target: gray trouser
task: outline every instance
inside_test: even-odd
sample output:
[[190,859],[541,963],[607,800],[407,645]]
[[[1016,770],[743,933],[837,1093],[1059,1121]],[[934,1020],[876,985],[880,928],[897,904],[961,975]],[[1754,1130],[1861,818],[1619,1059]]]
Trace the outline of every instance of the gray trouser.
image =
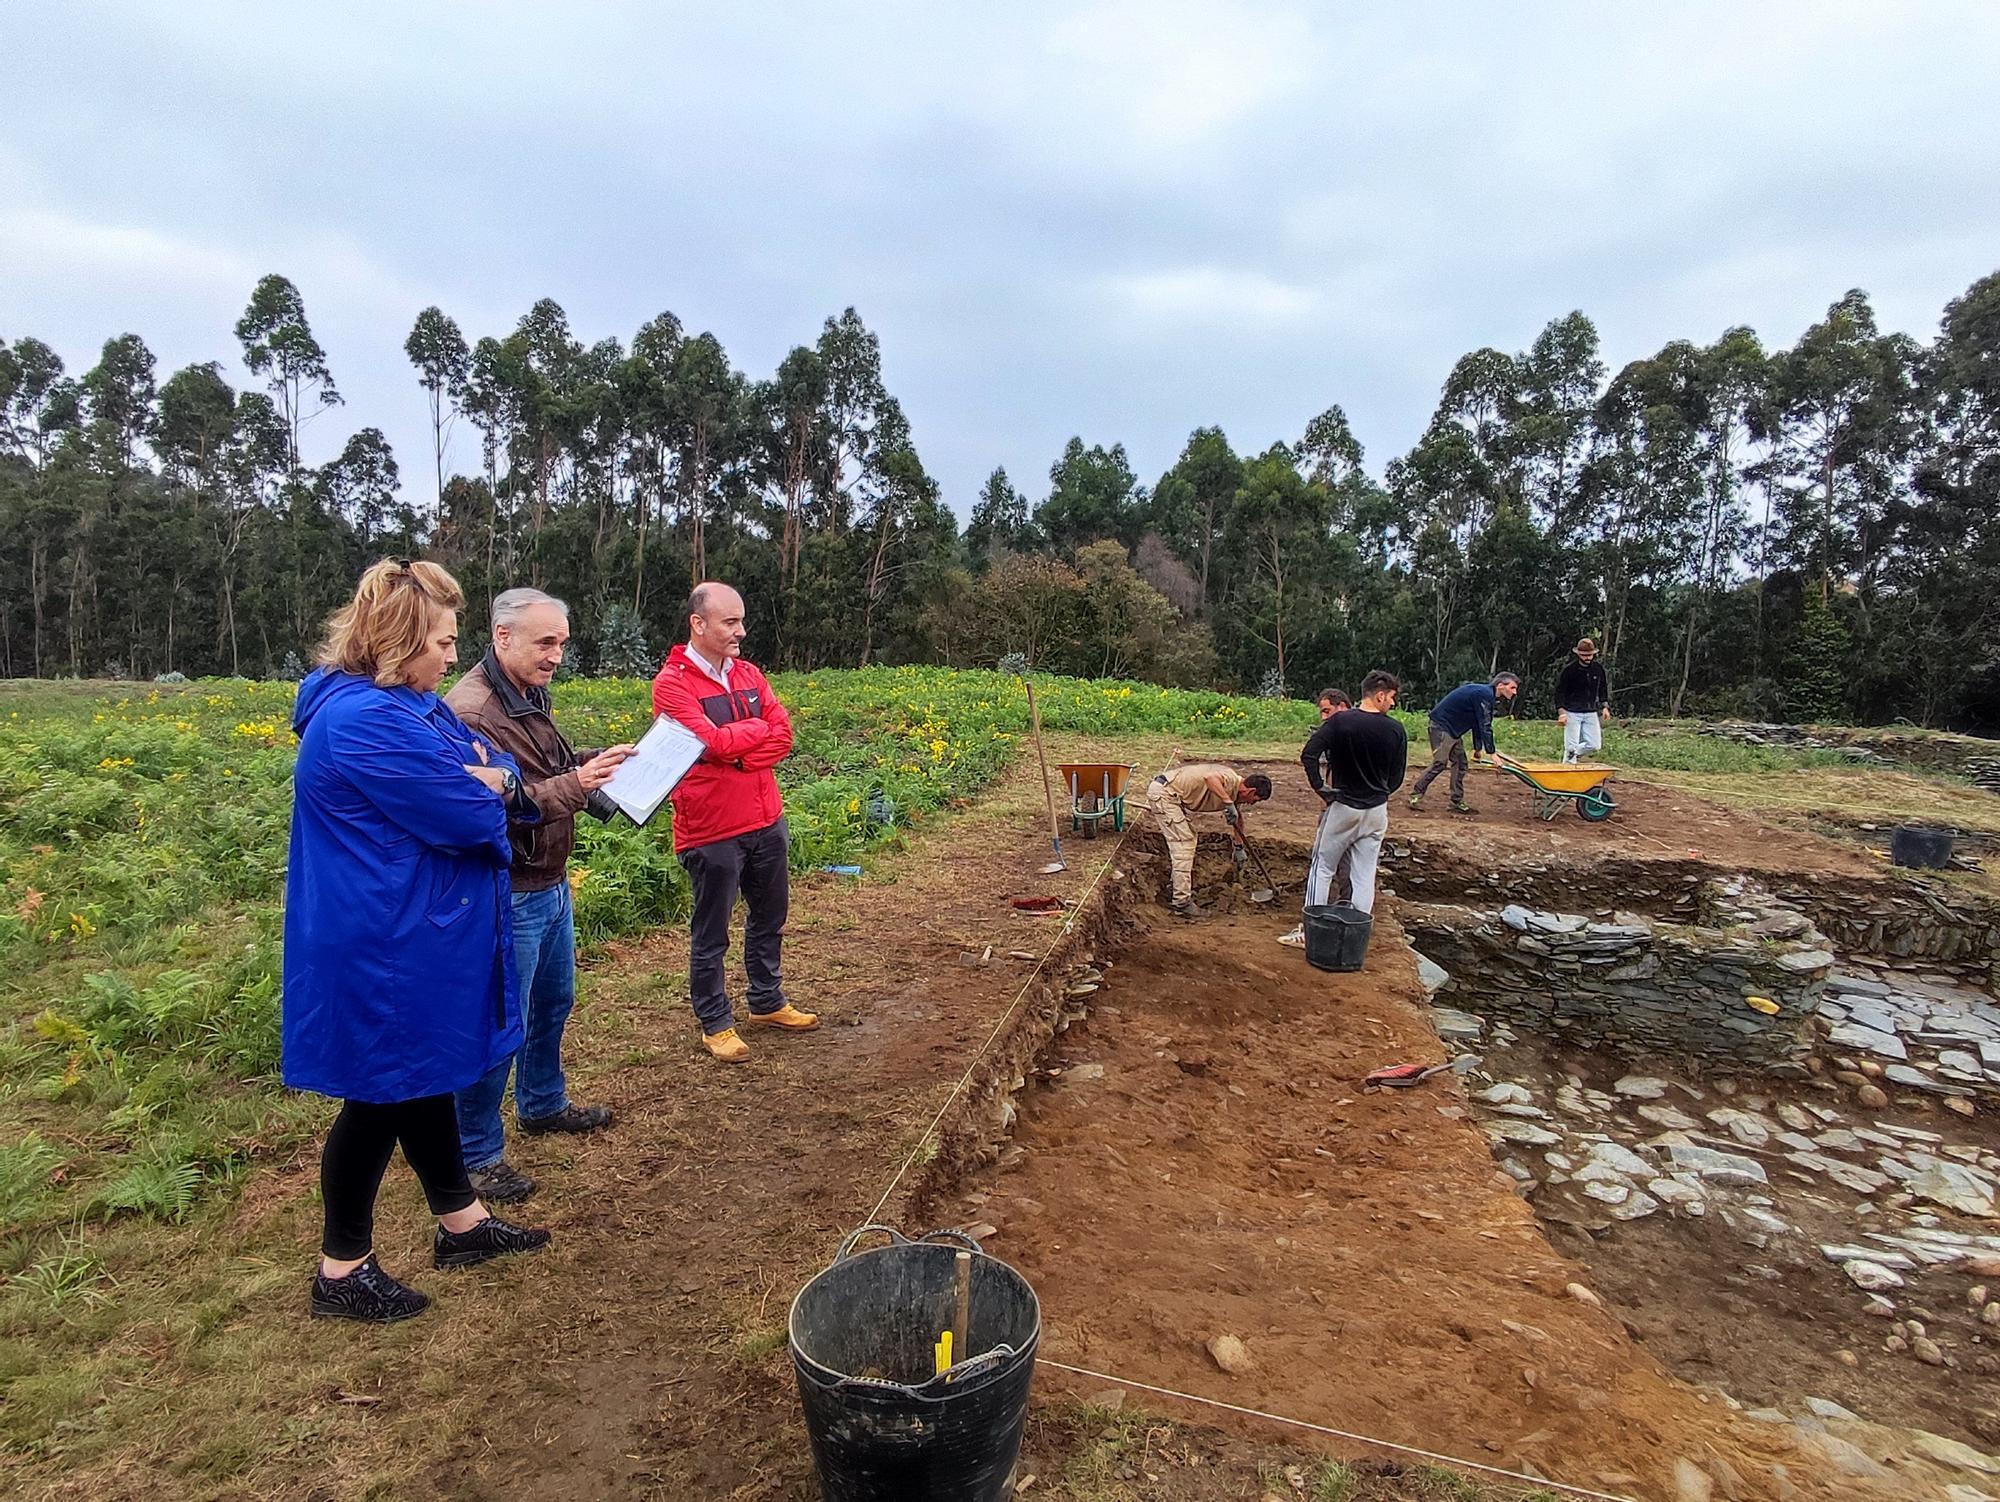
[[1451,774],[1450,789],[1453,804],[1463,803],[1468,764],[1461,737],[1450,732],[1432,720],[1428,725],[1429,742],[1433,759],[1411,788],[1413,796],[1422,796],[1433,782],[1448,766]]
[[1306,891],[1307,906],[1323,906],[1329,901],[1336,872],[1345,866],[1352,886],[1351,904],[1359,910],[1372,913],[1379,855],[1388,824],[1387,806],[1359,809],[1335,801],[1324,810],[1313,849]]
[[689,977],[691,1001],[703,1033],[711,1036],[734,1026],[733,1008],[724,985],[724,958],[728,949],[730,920],[740,891],[747,905],[743,944],[750,1011],[760,1015],[778,1011],[787,1003],[782,986],[781,945],[788,914],[788,823],[783,817],[768,827],[680,852],[679,860],[691,877],[694,901],[689,925],[691,949]]

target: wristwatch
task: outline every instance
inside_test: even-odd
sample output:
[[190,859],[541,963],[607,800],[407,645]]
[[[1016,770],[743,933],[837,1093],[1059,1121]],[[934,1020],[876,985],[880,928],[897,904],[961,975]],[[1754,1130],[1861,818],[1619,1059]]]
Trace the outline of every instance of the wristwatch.
[[510,802],[517,798],[521,790],[522,784],[518,773],[511,769],[503,769],[502,797]]

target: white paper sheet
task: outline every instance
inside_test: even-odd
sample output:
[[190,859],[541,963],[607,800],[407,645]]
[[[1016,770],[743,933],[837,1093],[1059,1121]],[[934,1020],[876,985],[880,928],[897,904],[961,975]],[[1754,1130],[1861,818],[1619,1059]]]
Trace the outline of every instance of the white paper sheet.
[[671,717],[662,714],[637,744],[634,754],[620,764],[602,790],[636,823],[644,826],[706,749],[700,739]]

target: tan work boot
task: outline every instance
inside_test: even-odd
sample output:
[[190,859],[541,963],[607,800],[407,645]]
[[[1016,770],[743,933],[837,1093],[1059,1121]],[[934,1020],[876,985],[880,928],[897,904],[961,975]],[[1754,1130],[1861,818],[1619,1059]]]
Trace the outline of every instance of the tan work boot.
[[733,1027],[714,1034],[704,1034],[702,1040],[709,1053],[717,1060],[728,1063],[740,1063],[748,1061],[752,1052],[739,1036]]
[[794,1031],[814,1030],[820,1025],[817,1015],[799,1010],[789,1002],[775,1011],[767,1013],[751,1013],[749,1020],[754,1024]]

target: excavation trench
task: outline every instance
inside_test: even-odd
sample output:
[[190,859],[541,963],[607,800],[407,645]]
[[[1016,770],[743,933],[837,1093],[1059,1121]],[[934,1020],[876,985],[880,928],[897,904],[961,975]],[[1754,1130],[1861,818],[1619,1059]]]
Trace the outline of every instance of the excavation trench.
[[[1815,1417],[1805,1400],[1826,1399],[1867,1419],[1990,1447],[1989,1337],[1966,1293],[1965,1261],[1910,1271],[1893,1300],[1950,1358],[1940,1366],[1881,1347],[1892,1327],[1820,1246],[1863,1242],[1868,1234],[1978,1238],[1996,1228],[1925,1198],[1866,1155],[1983,1171],[1994,1165],[1985,1117],[1961,1120],[1934,1094],[1896,1088],[1865,1128],[1828,1052],[1826,1003],[1898,971],[1850,971],[1809,916],[1767,890],[1696,867],[1588,902],[1549,879],[1518,894],[1394,858],[1366,970],[1322,975],[1275,938],[1295,920],[1305,843],[1264,837],[1281,900],[1266,909],[1245,902],[1219,837],[1202,844],[1196,887],[1216,916],[1186,925],[1164,913],[1165,851],[1142,824],[1115,853],[1059,934],[940,1127],[937,1153],[912,1179],[902,1213],[913,1223],[976,1224],[1042,1295],[1045,1357],[1077,1367],[1586,1485],[1668,1496],[1677,1465],[1697,1464],[1741,1496],[1893,1494],[1927,1466],[1903,1430]],[[1364,1092],[1370,1068],[1477,1053],[1476,1069],[1405,1092]],[[1109,1399],[1112,1385],[1045,1368],[1040,1387]],[[1453,977],[1430,997],[1407,933]],[[1942,993],[1961,979],[1942,959],[1914,979]]]

